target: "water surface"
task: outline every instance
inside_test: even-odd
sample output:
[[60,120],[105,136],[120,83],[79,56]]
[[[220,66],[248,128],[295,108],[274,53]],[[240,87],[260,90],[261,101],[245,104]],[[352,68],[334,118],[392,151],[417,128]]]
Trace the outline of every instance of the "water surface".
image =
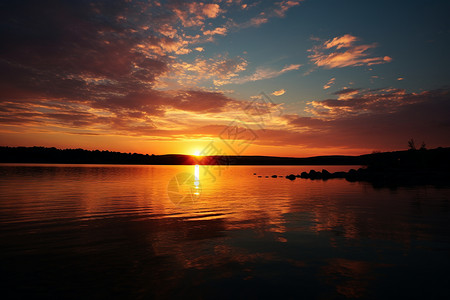
[[[426,186],[390,188],[375,188],[368,184],[336,179],[326,181],[298,179],[292,182],[284,178],[265,178],[265,176],[295,174],[323,167],[293,166],[233,166],[214,171],[214,178],[208,177],[201,166],[195,173],[195,166],[38,165],[2,164],[0,168],[0,266],[3,276],[0,286],[6,298],[174,298],[302,298],[317,299],[435,297],[449,292],[450,232],[449,188]],[[171,182],[178,174],[193,174],[193,185],[178,192],[195,196],[176,204],[170,196]],[[350,166],[324,167],[330,171],[346,171]]]

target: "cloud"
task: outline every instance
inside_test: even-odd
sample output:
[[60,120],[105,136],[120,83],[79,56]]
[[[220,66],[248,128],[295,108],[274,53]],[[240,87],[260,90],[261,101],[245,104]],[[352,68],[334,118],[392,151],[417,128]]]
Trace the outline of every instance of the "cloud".
[[333,84],[334,86],[335,81],[335,78],[334,77],[330,79],[323,87],[323,89],[329,89]]
[[284,89],[280,89],[282,90],[275,91],[271,94],[275,96],[280,96],[284,94],[285,94],[286,91]]
[[372,57],[368,50],[375,48],[377,44],[368,44],[354,45],[360,39],[347,33],[346,35],[328,40],[315,46],[309,50],[312,54],[308,56],[310,59],[316,66],[326,68],[326,69],[339,68],[353,66],[361,66],[365,65],[369,66],[373,65],[386,63],[392,61],[392,58],[388,56],[378,57]]
[[284,17],[287,11],[292,7],[297,6],[299,5],[301,1],[283,1],[276,3],[277,7],[274,11],[274,13],[280,17]]
[[[245,104],[229,98],[221,93],[196,90],[164,91],[157,91],[151,90],[144,92],[133,92],[123,95],[111,96],[106,98],[80,102],[70,101],[58,102],[53,99],[49,100],[44,99],[38,100],[22,101],[19,105],[11,101],[5,101],[0,104],[0,122],[4,125],[16,125],[23,129],[34,127],[35,128],[47,126],[54,128],[76,128],[89,133],[108,134],[144,135],[157,129],[167,130],[179,123],[179,115],[188,116],[190,112],[198,116],[205,114],[225,114],[237,110]],[[176,117],[171,117],[174,113]]]
[[[254,27],[258,27],[263,24],[267,23],[272,18],[283,18],[286,14],[289,9],[296,6],[300,5],[301,1],[281,1],[279,2],[274,2],[270,5],[266,5],[264,10],[259,12],[257,16],[254,16],[245,22],[237,23],[232,20],[233,19],[229,20],[228,25],[230,27],[242,29],[243,28]],[[250,7],[258,6],[261,2],[255,2],[252,4],[245,4],[240,6],[240,9],[244,9],[248,11]]]
[[197,61],[191,65],[179,58],[193,49],[201,53],[205,48],[194,45],[200,40],[201,29],[191,36],[186,34],[176,10],[182,11],[201,21],[217,17],[222,11],[218,4],[179,3],[161,4],[157,2],[142,3],[138,1],[114,1],[114,5],[101,1],[73,1],[56,3],[42,0],[39,4],[10,2],[4,5],[8,14],[3,16],[1,28],[3,40],[0,49],[0,121],[2,126],[17,126],[17,130],[30,130],[36,128],[59,131],[77,128],[88,134],[144,134],[159,128],[170,128],[179,122],[179,115],[206,115],[220,112],[224,114],[235,111],[240,102],[227,97],[223,93],[206,91],[188,86],[162,91],[154,88],[178,66],[183,70],[178,75],[196,76],[200,74],[205,78],[213,72],[213,78],[230,79],[246,68],[247,62],[240,57]]
[[156,55],[163,56],[169,53],[182,54],[187,54],[192,50],[185,48],[189,43],[188,41],[180,39],[174,39],[165,37],[157,38],[159,37],[154,37],[135,45],[137,46],[133,50],[137,52],[140,52],[144,54],[149,56]]
[[203,31],[203,34],[206,35],[225,35],[227,32],[227,28],[223,27],[218,27],[213,30],[209,30]]
[[[448,133],[450,129],[450,118],[448,114],[450,107],[450,90],[433,90],[420,93],[408,93],[393,89],[363,91],[361,94],[370,94],[371,100],[361,104],[350,99],[345,101],[335,100],[339,102],[344,102],[343,106],[358,113],[345,113],[331,115],[315,114],[308,116],[303,116],[295,114],[274,118],[263,130],[257,127],[251,128],[258,137],[253,143],[264,146],[296,147],[301,151],[301,149],[321,149],[323,155],[329,148],[329,154],[344,153],[356,154],[355,149],[361,153],[366,153],[377,150],[406,149],[408,140],[412,137],[416,139],[425,141],[429,147],[450,146],[450,137]],[[186,138],[192,138],[204,134],[214,137],[225,129],[227,124],[199,127],[184,132]],[[357,95],[352,99],[360,99],[362,95]],[[325,99],[323,105],[329,105]],[[310,155],[315,155],[311,151]]]
[[346,87],[341,90],[334,92],[333,95],[338,95],[338,100],[344,100],[350,98],[354,97],[352,96],[358,94],[361,89],[357,88],[348,88]]
[[[159,33],[172,39],[176,36],[177,32],[177,29],[175,28],[170,24],[163,24],[157,29]],[[148,27],[147,28],[148,30]]]
[[220,11],[220,6],[217,4],[204,4],[202,8],[202,10],[203,14],[209,18],[216,18],[218,15]]
[[[244,58],[240,57],[228,58],[218,57],[208,59],[198,58],[190,63],[184,62],[174,63],[172,67],[173,78],[177,78],[178,83],[182,85],[188,84],[192,85],[211,80],[215,86],[220,86],[233,83],[234,84],[242,84],[248,82],[274,78],[290,71],[298,70],[301,66],[300,64],[294,64],[288,65],[280,70],[275,70],[267,68],[259,68],[252,74],[245,76],[240,76],[241,73],[247,69],[248,63]],[[168,76],[169,80],[172,77]]]
[[340,37],[336,37],[331,40],[326,41],[323,45],[325,49],[329,49],[335,47],[337,48],[335,49],[347,48],[351,47],[358,39],[357,37],[349,35],[350,34],[345,34],[344,36]]
[[190,111],[200,113],[217,113],[222,112],[227,105],[237,102],[227,97],[221,93],[217,92],[196,91],[190,90],[192,91],[185,91],[175,96],[171,104],[174,108],[186,111]]
[[257,27],[263,24],[268,22],[269,20],[268,18],[264,17],[255,17],[249,20],[248,26]]
[[333,93],[340,97],[337,99],[330,99],[319,101],[312,101],[308,103],[307,111],[317,116],[338,117],[349,115],[355,115],[368,113],[381,112],[391,113],[400,107],[404,105],[410,104],[421,99],[413,94],[407,94],[405,90],[401,89],[391,89],[366,90],[352,89],[346,89]]
[[240,72],[246,70],[248,63],[244,58],[240,57],[229,58],[221,56],[207,59],[198,58],[191,62],[177,62],[172,64],[172,72],[168,79],[174,79],[181,85],[196,85],[201,82],[212,82],[216,85],[221,85],[222,82],[228,82],[230,79],[238,76]]
[[[324,107],[328,110],[334,110],[334,113],[324,113],[314,110],[312,116],[308,117],[291,115],[285,117],[289,125],[293,126],[298,129],[288,137],[304,146],[321,147],[341,147],[365,149],[405,149],[407,140],[413,137],[426,142],[430,147],[445,146],[450,145],[450,137],[448,133],[450,129],[450,118],[447,113],[450,108],[450,89],[425,91],[421,93],[408,93],[395,89],[374,91],[367,91],[352,98],[344,101],[338,100],[331,100],[317,101],[318,106]],[[285,144],[289,141],[285,137]]]
[[207,4],[199,2],[174,2],[171,6],[172,10],[176,15],[179,19],[184,27],[189,27],[200,26],[204,25],[205,19],[210,18],[216,18],[220,14],[221,10],[219,4]]
[[242,84],[248,82],[263,80],[277,77],[287,72],[295,70],[297,70],[303,65],[297,64],[286,65],[283,69],[277,71],[272,69],[266,68],[260,68],[256,70],[253,74],[247,76],[236,78],[230,80],[226,80],[219,82],[218,81],[218,85],[222,85],[231,83],[238,84]]
[[296,70],[297,70],[302,66],[299,64],[291,64],[278,71],[266,68],[263,68],[257,69],[255,73],[247,77],[242,78],[238,83],[242,83],[250,81],[254,81],[272,78],[277,77],[289,71]]

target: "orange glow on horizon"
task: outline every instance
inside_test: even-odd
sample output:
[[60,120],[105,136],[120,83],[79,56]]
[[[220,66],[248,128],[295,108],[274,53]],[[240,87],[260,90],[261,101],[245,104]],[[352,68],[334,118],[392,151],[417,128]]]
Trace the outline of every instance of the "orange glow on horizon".
[[[54,147],[61,149],[65,149],[69,148],[73,149],[80,148],[88,150],[106,150],[127,153],[153,154],[157,155],[172,154],[181,154],[195,156],[203,156],[200,154],[215,155],[205,150],[211,141],[200,140],[196,139],[179,141],[177,140],[153,141],[139,137],[112,135],[70,135],[62,133],[0,133],[1,145],[14,147],[18,146],[33,147],[31,146]],[[369,148],[333,148],[331,147],[321,148],[319,144],[317,147],[305,147],[280,145],[274,146],[262,145],[255,143],[251,144],[241,155],[283,156],[284,157],[306,157],[326,155],[358,155],[371,153],[374,151],[382,151],[405,150],[401,140],[396,148],[386,147],[381,147],[377,149]],[[222,154],[234,155],[231,151],[218,140],[216,144]]]

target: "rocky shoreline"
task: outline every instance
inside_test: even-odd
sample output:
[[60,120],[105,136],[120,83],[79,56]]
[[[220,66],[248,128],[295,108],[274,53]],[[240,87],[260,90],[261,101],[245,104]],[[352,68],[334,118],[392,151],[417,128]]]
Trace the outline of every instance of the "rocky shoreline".
[[291,174],[283,176],[276,175],[268,176],[259,176],[257,177],[274,178],[285,178],[292,181],[299,179],[319,180],[340,179],[344,179],[350,182],[368,182],[378,186],[416,185],[426,184],[443,185],[450,185],[450,172],[445,172],[441,170],[435,170],[431,169],[427,170],[417,170],[411,169],[407,170],[401,169],[377,170],[373,170],[369,168],[360,168],[358,169],[351,169],[347,172],[330,172],[325,169],[321,171],[310,170],[309,172],[302,172],[299,174]]

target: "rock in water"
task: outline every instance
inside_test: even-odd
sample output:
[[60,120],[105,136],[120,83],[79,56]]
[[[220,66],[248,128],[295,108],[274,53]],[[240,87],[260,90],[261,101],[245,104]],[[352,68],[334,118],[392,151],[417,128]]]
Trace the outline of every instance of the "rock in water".
[[295,180],[296,178],[297,177],[293,174],[289,174],[291,175],[287,175],[286,178],[290,180]]

